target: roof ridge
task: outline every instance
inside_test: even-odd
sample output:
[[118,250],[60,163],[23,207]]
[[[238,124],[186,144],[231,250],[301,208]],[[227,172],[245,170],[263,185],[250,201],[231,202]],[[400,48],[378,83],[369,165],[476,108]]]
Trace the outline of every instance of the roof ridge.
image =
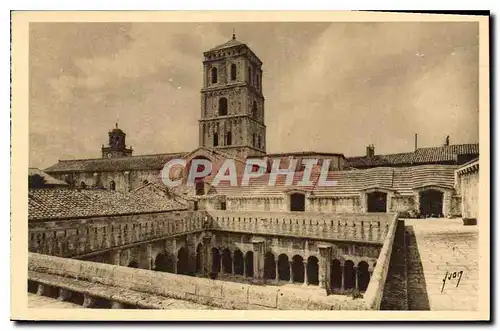
[[166,153],[148,154],[135,155],[131,156],[118,157],[110,159],[104,158],[93,158],[73,159],[61,159],[57,161],[59,162],[63,162],[84,161],[100,161],[98,160],[107,161],[121,159],[130,159],[144,157],[164,156],[167,155],[184,155],[188,153],[189,152],[174,152],[170,153]]

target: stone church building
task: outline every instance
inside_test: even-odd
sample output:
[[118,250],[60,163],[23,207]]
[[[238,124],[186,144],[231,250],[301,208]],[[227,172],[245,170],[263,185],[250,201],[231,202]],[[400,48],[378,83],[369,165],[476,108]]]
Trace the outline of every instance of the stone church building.
[[[377,156],[373,145],[368,146],[366,156],[346,157],[337,151],[325,152],[304,151],[273,154],[267,154],[264,92],[262,87],[263,63],[247,45],[237,40],[234,35],[228,42],[204,52],[203,69],[204,74],[201,92],[201,112],[199,120],[199,147],[193,151],[148,155],[133,155],[133,149],[126,145],[126,134],[117,126],[109,132],[109,144],[101,147],[101,158],[91,159],[62,160],[44,170],[50,175],[66,182],[73,188],[116,190],[122,192],[128,192],[152,183],[160,190],[168,190],[163,185],[160,177],[162,168],[169,160],[182,158],[186,160],[187,169],[193,159],[208,159],[213,163],[212,174],[196,182],[194,186],[182,185],[169,192],[195,202],[196,209],[247,211],[310,211],[328,213],[395,212],[410,217],[419,215],[436,217],[459,216],[462,212],[461,184],[459,167],[479,157],[479,144],[450,145],[448,138],[442,147],[416,148],[413,152]],[[227,157],[235,160],[238,174],[243,174],[247,158],[261,158],[269,164],[276,159],[281,160],[281,167],[286,168],[290,158],[298,159],[296,172],[292,185],[285,185],[285,176],[278,176],[278,182],[273,186],[267,185],[270,167],[265,175],[250,182],[249,186],[210,185],[214,175]],[[330,163],[328,179],[336,181],[336,185],[328,187],[317,186],[319,174],[318,169],[313,169],[311,185],[306,187],[297,185],[304,170],[301,161],[306,159],[319,159],[319,167],[327,159]],[[177,176],[186,177],[186,171],[182,170]]]

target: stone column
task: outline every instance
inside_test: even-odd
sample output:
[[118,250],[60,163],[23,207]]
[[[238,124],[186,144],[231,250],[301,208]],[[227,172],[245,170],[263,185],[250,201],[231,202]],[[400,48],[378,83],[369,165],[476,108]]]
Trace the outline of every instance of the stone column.
[[138,260],[139,268],[149,270],[151,270],[151,263],[152,249],[152,245],[150,244],[143,244],[139,249],[139,255]]
[[259,237],[260,238],[255,238],[252,240],[253,248],[253,258],[254,274],[254,278],[257,279],[263,279],[264,273],[264,259],[265,243],[264,239]]
[[57,299],[61,301],[67,301],[70,297],[71,292],[65,289],[61,288],[59,288],[59,295]]
[[307,270],[307,261],[303,261],[304,269],[304,285],[308,285],[309,284]]
[[124,309],[124,305],[121,303],[116,301],[112,301],[111,304],[111,308],[114,309]]
[[232,267],[231,270],[231,275],[235,276],[233,275],[235,275],[234,264],[234,256],[233,252],[230,252],[231,256]]
[[173,257],[174,263],[173,270],[174,268],[174,273],[177,273],[177,262],[178,258],[177,245],[176,239],[174,236],[172,245],[173,251]]
[[358,271],[357,266],[354,266],[355,282],[355,288],[357,291],[358,287]]
[[279,281],[279,266],[278,261],[280,260],[276,259],[275,260],[275,265],[276,275],[275,279],[278,281]]
[[209,277],[212,268],[211,263],[210,252],[211,254],[211,243],[212,237],[211,233],[207,232],[202,238],[203,244],[203,259],[202,266],[203,274],[205,277]]
[[293,283],[293,262],[291,261],[289,261],[289,275],[290,273],[289,283]]
[[318,272],[319,286],[329,291],[330,287],[330,277],[331,271],[330,273],[332,254],[332,245],[318,245],[320,255]]
[[112,250],[114,251],[110,251],[110,259],[109,263],[111,263],[113,265],[120,265],[120,258],[121,250]]
[[341,286],[341,290],[343,293],[344,289],[344,283],[345,279],[344,274],[344,264],[342,261],[340,267],[342,279]]
[[195,275],[196,271],[196,249],[195,236],[192,234],[188,234],[186,237],[186,247],[188,255],[188,262],[187,260],[188,266],[188,274],[193,275]]
[[95,298],[91,296],[88,294],[84,294],[84,298],[83,307],[86,308],[92,308],[95,304]]
[[46,290],[46,285],[42,284],[38,284],[37,292],[36,294],[41,296],[45,294]]

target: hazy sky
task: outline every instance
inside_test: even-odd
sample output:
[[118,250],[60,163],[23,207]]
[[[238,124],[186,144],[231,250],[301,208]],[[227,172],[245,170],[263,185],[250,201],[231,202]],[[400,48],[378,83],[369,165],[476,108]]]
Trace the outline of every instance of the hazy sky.
[[448,134],[452,144],[478,142],[478,23],[395,23],[161,23],[31,23],[30,37],[30,166],[44,168],[62,159],[100,157],[100,146],[107,143],[107,133],[114,125],[119,113],[119,125],[127,134],[127,145],[132,145],[135,155],[156,153],[188,151],[198,148],[198,128],[203,52],[230,39],[234,27],[238,40],[247,43],[263,62],[263,91],[265,98],[265,120],[267,127],[267,151],[271,153],[309,150],[343,153],[347,156],[363,155],[367,144],[374,144],[376,154],[413,151],[415,133],[419,133],[419,147],[441,145]]

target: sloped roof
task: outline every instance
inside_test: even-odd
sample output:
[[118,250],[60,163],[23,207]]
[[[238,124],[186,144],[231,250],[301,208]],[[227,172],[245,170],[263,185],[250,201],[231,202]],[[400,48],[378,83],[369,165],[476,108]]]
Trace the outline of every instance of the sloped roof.
[[64,172],[88,172],[111,171],[142,170],[161,170],[168,161],[175,158],[181,158],[187,153],[168,153],[164,154],[143,155],[105,159],[106,158],[92,159],[61,160],[57,163],[44,170],[49,173]]
[[55,178],[51,176],[45,172],[37,168],[29,168],[28,176],[38,175],[40,176],[44,179],[45,183],[45,184],[52,185],[64,186],[68,186],[69,185],[65,182],[61,180]]
[[255,158],[270,157],[278,157],[299,156],[345,156],[341,153],[330,153],[311,151],[302,151],[298,152],[293,152],[275,153],[271,153],[259,156],[254,156]]
[[454,173],[458,166],[452,165],[423,165],[411,167],[397,168],[384,167],[346,171],[330,171],[325,179],[336,183],[332,186],[319,186],[320,171],[313,171],[311,178],[312,185],[302,186],[298,184],[302,179],[303,173],[295,172],[292,185],[285,185],[286,177],[281,175],[277,177],[276,185],[268,185],[270,173],[260,177],[251,179],[248,186],[241,186],[241,178],[238,178],[237,185],[232,187],[228,181],[221,182],[216,186],[211,187],[208,194],[232,196],[281,196],[285,191],[295,190],[309,192],[314,196],[345,196],[358,194],[362,191],[372,188],[378,188],[395,191],[401,194],[412,194],[414,189],[427,186],[437,186],[450,189],[454,189]]
[[360,167],[388,166],[403,165],[410,165],[436,163],[452,162],[456,161],[458,155],[479,155],[479,144],[464,144],[435,147],[417,148],[414,152],[382,155],[376,155],[372,157],[365,156],[351,157],[346,158],[350,166],[355,168]]
[[30,221],[39,220],[77,218],[96,216],[105,216],[129,214],[136,214],[151,213],[186,209],[186,205],[163,196],[146,191],[129,192],[125,193],[121,192],[105,190],[42,189],[29,190],[29,204],[28,217]]
[[245,44],[235,39],[235,37],[234,37],[222,44],[210,49],[209,51],[211,51],[228,48],[241,45],[245,45]]

